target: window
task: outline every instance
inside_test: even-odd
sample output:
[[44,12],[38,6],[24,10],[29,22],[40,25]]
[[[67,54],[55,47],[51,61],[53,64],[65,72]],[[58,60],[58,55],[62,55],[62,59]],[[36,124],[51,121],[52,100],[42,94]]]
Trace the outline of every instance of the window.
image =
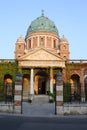
[[62,57],[65,59],[66,59],[66,56]]
[[31,48],[31,39],[29,39],[28,49],[29,48]]
[[56,40],[54,40],[54,48],[56,48]]
[[64,44],[63,49],[66,50],[66,45],[65,46]]
[[40,46],[44,46],[44,38],[41,38],[40,42]]
[[18,47],[20,50],[21,46],[21,45],[19,45]]

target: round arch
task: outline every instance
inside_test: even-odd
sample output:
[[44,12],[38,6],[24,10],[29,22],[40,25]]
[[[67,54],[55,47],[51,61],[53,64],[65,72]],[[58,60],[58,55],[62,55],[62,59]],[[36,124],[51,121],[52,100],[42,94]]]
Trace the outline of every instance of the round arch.
[[12,101],[13,97],[13,91],[12,80],[12,76],[9,74],[5,74],[4,77],[4,89],[5,99],[6,103],[8,101]]
[[12,83],[12,76],[9,74],[5,74],[4,77],[4,83]]
[[72,74],[70,79],[71,87],[71,94],[74,94],[81,95],[81,90],[80,77],[78,74]]
[[28,74],[24,74],[23,77],[23,100],[28,100],[29,91],[30,89],[29,90],[30,82],[30,75]]

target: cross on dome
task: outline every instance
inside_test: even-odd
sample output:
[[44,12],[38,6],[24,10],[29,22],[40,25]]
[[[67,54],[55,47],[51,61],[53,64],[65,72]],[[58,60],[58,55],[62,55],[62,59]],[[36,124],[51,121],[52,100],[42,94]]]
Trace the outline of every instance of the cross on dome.
[[42,10],[42,16],[44,16],[44,10]]

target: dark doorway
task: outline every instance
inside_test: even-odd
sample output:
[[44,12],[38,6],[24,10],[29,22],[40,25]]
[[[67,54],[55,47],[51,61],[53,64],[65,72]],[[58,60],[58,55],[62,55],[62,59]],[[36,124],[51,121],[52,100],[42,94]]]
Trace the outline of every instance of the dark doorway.
[[45,71],[41,70],[37,72],[35,76],[39,77],[37,78],[38,86],[37,84],[38,94],[46,94],[46,89],[47,85],[46,87],[47,77],[47,73]]
[[81,88],[80,79],[79,75],[75,74],[74,73],[71,77],[71,93],[73,100],[77,100],[80,101],[81,99]]
[[39,76],[38,83],[38,94],[46,94],[46,81],[45,77]]
[[46,90],[46,86],[45,88],[46,85],[46,82],[44,80],[42,83],[42,94],[45,94]]

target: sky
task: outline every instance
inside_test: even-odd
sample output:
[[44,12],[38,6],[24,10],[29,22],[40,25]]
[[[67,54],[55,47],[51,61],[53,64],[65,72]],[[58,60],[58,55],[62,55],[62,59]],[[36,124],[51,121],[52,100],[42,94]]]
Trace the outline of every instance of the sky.
[[69,42],[70,54],[70,59],[87,59],[87,0],[0,0],[0,59],[14,59],[15,44],[18,38],[21,36],[24,38],[25,38],[27,30],[32,21],[41,16],[42,10],[44,10],[44,15],[54,22],[58,30],[60,38],[64,35],[68,41]]

